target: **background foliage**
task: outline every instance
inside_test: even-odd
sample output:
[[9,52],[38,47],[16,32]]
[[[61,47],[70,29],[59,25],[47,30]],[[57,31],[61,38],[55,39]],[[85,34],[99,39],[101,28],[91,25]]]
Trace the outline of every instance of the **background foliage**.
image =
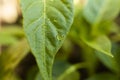
[[[120,37],[120,15],[119,17],[120,11],[120,0],[74,0],[74,19],[70,30],[62,46],[56,55],[54,61],[52,74],[53,76],[53,80],[107,80],[120,80],[120,49],[119,50],[120,44],[119,45]],[[2,28],[0,32],[0,42],[2,50],[2,52],[0,56],[0,79],[3,80],[42,80],[41,77],[39,70],[35,61],[36,60],[33,56],[31,52],[30,48],[26,40],[22,26],[23,26],[22,22],[23,18],[20,17],[14,24],[9,24],[2,22]],[[65,14],[66,15],[63,10],[63,14]],[[73,18],[73,16],[70,17]],[[61,24],[62,25],[66,23]],[[51,18],[50,14],[49,15]]]

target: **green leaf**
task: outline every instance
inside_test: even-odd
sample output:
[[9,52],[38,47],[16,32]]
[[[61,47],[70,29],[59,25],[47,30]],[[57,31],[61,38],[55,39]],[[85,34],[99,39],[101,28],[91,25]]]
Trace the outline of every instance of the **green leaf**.
[[[68,62],[59,60],[55,60],[55,62],[53,66],[53,74],[52,72],[53,76],[53,80],[57,80],[58,77],[64,73],[66,69],[70,67],[70,64]],[[36,80],[41,80],[41,78],[40,73],[36,73],[37,75],[36,74],[35,79]],[[30,79],[30,80],[34,80],[34,79]],[[31,72],[34,73],[35,74],[35,72]],[[38,72],[37,70],[36,72]],[[30,74],[30,76],[31,76],[31,75]],[[29,80],[29,77],[28,79]]]
[[35,56],[37,63],[39,67],[42,78],[42,80],[51,80],[52,74],[51,76],[52,71],[52,67],[54,59],[55,56],[60,47],[61,47],[64,40],[67,34],[68,33],[73,20],[73,0],[35,0],[37,1],[31,0],[21,0],[22,6],[22,10],[24,21],[24,30],[26,34],[28,41],[32,50],[34,56]]
[[[78,71],[77,70],[82,68],[86,68],[87,64],[86,66],[86,63],[77,63],[79,64],[75,64],[70,66],[60,75],[59,75],[57,79],[54,80],[80,80],[80,75]],[[63,69],[60,70],[63,70],[64,70],[65,66],[65,64]],[[62,71],[58,71],[60,72]]]
[[[61,61],[56,61],[53,67],[54,71],[53,69],[53,80],[79,80],[80,79],[80,75],[78,71],[77,70],[77,69],[84,68],[85,68],[86,65],[83,63],[76,64],[74,65],[70,65],[68,62],[64,61],[63,61],[59,60]],[[35,78],[35,80],[42,80],[40,74],[38,73]]]
[[66,75],[60,79],[56,79],[59,80],[80,80],[80,75],[78,71],[74,71]]
[[9,71],[5,73],[8,74],[1,77],[0,78],[2,80],[23,80],[21,79],[20,78],[16,73],[12,71]]
[[56,60],[58,61],[55,61],[53,68],[53,80],[57,80],[57,78],[63,74],[64,74],[65,71],[71,66],[68,62],[60,60]]
[[[119,70],[118,70],[120,74],[120,44],[118,43],[113,43],[112,52],[114,53],[115,59],[117,63]],[[119,74],[119,76],[120,76],[120,75]]]
[[113,57],[112,53],[111,52],[111,43],[109,39],[105,36],[100,36],[96,38],[91,40],[84,38],[81,39],[87,44],[87,45],[96,50],[109,56]]
[[3,45],[13,44],[17,42],[18,41],[17,37],[23,37],[24,35],[24,33],[21,27],[20,29],[20,26],[17,26],[11,25],[13,26],[3,26],[0,32],[0,44]]
[[110,21],[114,19],[118,14],[120,10],[119,3],[120,5],[120,0],[88,0],[88,1],[84,9],[84,15],[87,21],[93,25],[97,25],[98,24],[102,21]]
[[30,50],[30,48],[29,47],[26,39],[22,39],[22,40],[11,46],[10,48],[0,55],[0,79],[3,80],[10,80],[8,79],[12,80],[14,80],[9,78],[12,77],[8,75],[12,75],[8,73],[14,72],[13,71],[18,65],[21,60],[27,55]]
[[13,44],[17,42],[17,39],[14,37],[9,35],[1,34],[0,35],[0,44],[3,45]]
[[97,57],[100,59],[103,64],[114,72],[117,73],[119,72],[119,68],[116,60],[115,57],[113,58],[104,54],[100,53],[101,52],[96,52]]
[[19,37],[23,37],[24,35],[23,28],[22,30],[21,26],[13,25],[9,26],[3,26],[0,32],[0,34],[10,35]]
[[74,42],[75,40],[78,44],[82,42],[83,42],[89,46],[90,47],[96,50],[101,52],[102,53],[106,54],[110,56],[114,56],[111,54],[111,43],[109,39],[105,36],[103,34],[95,37],[91,36],[90,32],[91,30],[91,28],[89,27],[91,27],[84,19],[80,11],[79,14],[80,15],[76,15],[74,20],[76,21],[73,22],[72,29],[70,34],[70,38],[71,36],[73,40],[74,38]]
[[40,74],[37,74],[34,80],[42,80]]
[[[72,27],[70,34],[70,38],[71,36],[72,38],[76,43],[82,45],[80,43],[84,42],[86,44],[90,47],[100,52],[108,55],[113,57],[113,55],[111,53],[111,43],[109,39],[105,36],[103,34],[98,36],[94,37],[90,34],[91,29],[91,25],[85,20],[83,16],[82,11],[77,12],[80,14],[75,15],[75,17]],[[105,27],[106,24],[105,24],[100,28]],[[104,29],[102,29],[101,28],[101,33],[102,31],[103,30],[104,33]],[[100,24],[99,26],[101,26]]]

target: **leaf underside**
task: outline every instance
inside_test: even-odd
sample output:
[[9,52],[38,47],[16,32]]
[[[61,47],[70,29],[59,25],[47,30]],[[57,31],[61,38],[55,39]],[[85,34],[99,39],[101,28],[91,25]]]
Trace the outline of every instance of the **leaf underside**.
[[52,74],[51,76],[52,71],[52,67],[55,55],[61,46],[69,30],[73,20],[73,0],[21,0],[22,10],[24,21],[24,30],[29,43],[34,56],[35,56],[38,66],[40,70],[41,75],[43,79],[41,80],[51,80]]

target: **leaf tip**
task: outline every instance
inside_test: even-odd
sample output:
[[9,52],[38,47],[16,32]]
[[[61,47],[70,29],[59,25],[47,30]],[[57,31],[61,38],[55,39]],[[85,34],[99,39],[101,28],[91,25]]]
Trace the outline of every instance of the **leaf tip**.
[[109,56],[113,58],[115,57],[111,54],[108,54],[108,56]]

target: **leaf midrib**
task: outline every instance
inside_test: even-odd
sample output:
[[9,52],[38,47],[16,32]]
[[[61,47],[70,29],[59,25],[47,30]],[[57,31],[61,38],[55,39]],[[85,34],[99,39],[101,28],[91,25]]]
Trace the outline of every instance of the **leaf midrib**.
[[[44,51],[43,49],[44,53],[43,51],[44,55],[44,58],[43,56],[45,67],[46,65],[47,67],[46,62],[45,56],[47,56],[45,54],[46,50],[45,52],[46,48],[45,50],[46,46],[45,48],[46,44],[45,41],[46,41],[45,37],[46,39],[45,35],[46,37],[46,31],[45,33],[46,27],[46,0],[43,0],[43,5],[44,7],[43,11],[44,9],[43,14],[44,21],[43,26],[43,32],[44,36],[43,34],[44,39],[43,43],[43,47]],[[47,71],[47,68],[46,69]],[[49,74],[48,73],[48,75],[49,75]],[[47,76],[46,75],[46,77],[47,77]]]
[[[43,49],[44,47],[44,54],[45,52],[45,19],[46,17],[45,18],[46,13],[45,15],[46,9],[45,10],[46,6],[46,3],[45,5],[46,1],[47,0],[43,0],[43,5],[44,3],[43,7],[44,6],[43,16],[44,20],[43,27],[44,31],[43,29],[44,33],[43,37],[44,35],[44,38],[43,46],[44,46]],[[44,57],[44,62],[45,64],[45,53],[44,55],[43,59]]]

